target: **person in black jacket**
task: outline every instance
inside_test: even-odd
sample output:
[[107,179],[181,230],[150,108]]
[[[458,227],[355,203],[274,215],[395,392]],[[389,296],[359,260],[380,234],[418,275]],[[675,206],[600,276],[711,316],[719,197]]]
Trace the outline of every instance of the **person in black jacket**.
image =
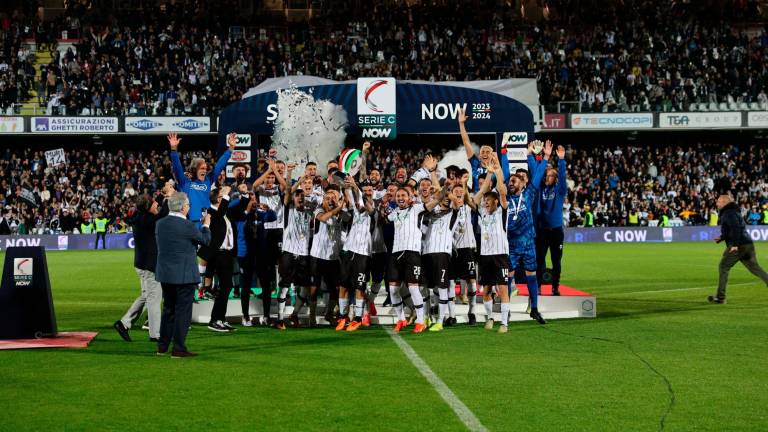
[[150,196],[146,194],[139,197],[135,211],[126,221],[133,227],[134,243],[134,264],[135,270],[140,280],[141,292],[122,318],[114,323],[114,327],[123,339],[130,342],[131,338],[129,332],[133,322],[139,317],[146,306],[148,316],[150,341],[158,341],[160,334],[162,291],[161,284],[155,280],[155,272],[157,257],[157,246],[155,236],[155,222],[168,214],[168,207],[164,199],[173,193],[173,184],[167,183],[163,190],[163,194],[153,200]]
[[709,303],[726,304],[726,289],[730,269],[740,260],[748,270],[761,279],[768,287],[768,275],[757,262],[755,248],[752,240],[746,230],[745,222],[741,216],[739,207],[734,201],[730,193],[722,193],[717,200],[717,205],[721,227],[721,236],[715,239],[716,243],[725,242],[726,247],[719,265],[719,284],[716,296],[708,296]]
[[243,213],[249,201],[238,199],[230,209],[230,195],[231,187],[223,186],[210,192],[210,198],[211,206],[208,211],[211,216],[211,240],[208,246],[201,248],[198,255],[208,262],[206,277],[218,276],[220,286],[215,299],[208,328],[213,331],[220,332],[229,332],[235,329],[226,322],[226,312],[230,293],[233,286],[233,273],[235,258],[237,254],[237,227],[232,218],[233,213]]

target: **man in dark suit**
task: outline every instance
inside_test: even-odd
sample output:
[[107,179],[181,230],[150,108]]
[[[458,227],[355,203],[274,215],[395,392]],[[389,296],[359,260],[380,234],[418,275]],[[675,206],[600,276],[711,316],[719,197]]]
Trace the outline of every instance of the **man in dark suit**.
[[139,317],[146,306],[148,316],[150,341],[158,342],[160,334],[162,288],[155,278],[155,271],[157,260],[157,246],[155,236],[155,229],[156,221],[166,216],[169,212],[165,197],[172,195],[173,186],[169,181],[163,189],[163,194],[153,200],[149,194],[140,195],[136,208],[129,216],[127,220],[133,229],[134,243],[134,265],[136,272],[140,279],[141,293],[122,318],[114,323],[114,327],[123,339],[130,342],[129,330],[133,322]]
[[211,237],[209,228],[210,216],[206,214],[200,231],[193,222],[187,220],[186,216],[189,211],[189,199],[185,193],[177,192],[168,199],[169,215],[156,223],[155,233],[158,251],[155,275],[157,280],[162,286],[164,304],[161,322],[160,339],[158,343],[157,355],[163,355],[168,352],[169,346],[173,342],[172,357],[178,358],[195,356],[196,354],[188,351],[185,342],[191,321],[194,292],[199,282],[199,273],[196,260],[197,245],[208,245]]

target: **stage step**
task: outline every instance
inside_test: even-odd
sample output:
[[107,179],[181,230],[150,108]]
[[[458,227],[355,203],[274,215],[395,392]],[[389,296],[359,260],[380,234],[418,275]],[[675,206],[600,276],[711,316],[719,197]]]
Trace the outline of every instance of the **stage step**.
[[[539,312],[547,319],[592,318],[596,317],[596,298],[592,295],[574,289],[571,295],[553,296],[539,296]],[[393,325],[397,319],[393,308],[382,306],[387,297],[382,291],[375,301],[378,316],[371,317],[372,324]],[[518,295],[511,298],[510,321],[526,321],[531,319],[526,312],[529,299],[527,295]],[[193,306],[193,323],[209,323],[213,300],[202,300]],[[226,315],[228,321],[235,324],[240,323],[242,316],[240,299],[229,299]],[[249,315],[253,318],[263,316],[261,300],[252,296],[249,303]],[[485,322],[487,318],[482,301],[482,297],[478,296],[474,311],[477,322]],[[469,305],[461,304],[455,304],[456,319],[460,323],[466,323]],[[329,324],[323,317],[325,310],[325,305],[320,297],[317,308],[317,316],[318,324],[323,325]],[[302,324],[308,324],[308,307],[305,306],[299,315]],[[495,321],[500,319],[500,305],[497,299],[493,308]],[[274,298],[270,310],[272,318],[277,318],[277,302]],[[293,305],[287,305],[285,311],[285,317],[289,316],[293,311]],[[406,308],[406,314],[410,313]]]

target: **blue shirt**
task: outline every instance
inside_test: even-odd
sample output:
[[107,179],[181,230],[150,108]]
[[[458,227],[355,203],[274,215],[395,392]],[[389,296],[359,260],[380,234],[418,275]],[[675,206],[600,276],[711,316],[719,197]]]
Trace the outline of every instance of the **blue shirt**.
[[[533,155],[529,154],[527,157],[527,162],[529,174],[529,185],[539,190],[541,189],[543,177],[546,171],[548,165],[548,161],[542,159],[541,161],[536,161]],[[540,209],[539,198],[538,194],[533,194],[531,203],[531,208],[534,218],[538,216]]]
[[531,203],[536,194],[536,189],[531,187],[526,187],[521,194],[508,196],[507,221],[507,233],[510,249],[518,247],[530,245],[534,242],[535,236],[534,220]]
[[222,170],[224,170],[231,155],[231,151],[227,150],[221,155],[213,170],[201,181],[196,178],[190,180],[185,174],[181,162],[178,151],[171,151],[172,170],[175,178],[179,186],[179,190],[187,194],[190,202],[190,209],[187,216],[188,219],[195,222],[200,222],[202,215],[202,208],[210,208],[210,203],[209,194],[212,186],[215,182]]
[[479,176],[487,173],[487,168],[483,167],[479,159],[476,155],[474,155],[468,159],[471,167],[471,172],[473,183],[473,188],[474,192],[479,192]]
[[540,212],[537,216],[538,227],[546,228],[558,228],[562,227],[563,221],[563,204],[567,194],[566,173],[566,164],[564,160],[558,160],[558,178],[557,183],[551,186],[543,186],[538,200]]
[[256,233],[258,247],[266,248],[266,242],[263,233],[263,224],[266,222],[274,222],[277,218],[275,211],[270,209],[266,211],[257,210],[246,218],[237,222],[237,228],[238,236],[237,240],[238,250],[238,257],[242,258],[248,255],[248,241],[246,237],[246,224],[251,222],[254,226],[253,227]]

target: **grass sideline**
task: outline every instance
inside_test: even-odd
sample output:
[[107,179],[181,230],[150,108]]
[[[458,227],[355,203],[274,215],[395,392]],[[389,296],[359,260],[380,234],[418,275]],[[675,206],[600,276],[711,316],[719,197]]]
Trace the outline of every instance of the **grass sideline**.
[[[563,283],[598,295],[597,319],[553,321],[544,328],[532,323],[513,323],[507,336],[473,327],[450,328],[441,333],[402,336],[489,430],[633,430],[658,430],[666,412],[665,430],[765,430],[768,426],[768,323],[768,289],[738,264],[732,272],[728,306],[707,305],[705,296],[714,292],[721,246],[701,243],[671,243],[663,244],[566,244]],[[202,356],[183,360],[156,357],[144,331],[133,330],[134,343],[124,343],[110,325],[125,312],[139,290],[132,264],[132,250],[51,252],[47,254],[59,330],[98,330],[100,334],[87,350],[0,350],[0,403],[7,411],[0,419],[0,430],[122,430],[133,429],[236,430],[464,430],[464,426],[380,327],[349,334],[328,329],[276,331],[264,328],[240,328],[235,334],[221,335],[195,325],[187,345]],[[759,261],[768,268],[768,247],[757,243]]]

